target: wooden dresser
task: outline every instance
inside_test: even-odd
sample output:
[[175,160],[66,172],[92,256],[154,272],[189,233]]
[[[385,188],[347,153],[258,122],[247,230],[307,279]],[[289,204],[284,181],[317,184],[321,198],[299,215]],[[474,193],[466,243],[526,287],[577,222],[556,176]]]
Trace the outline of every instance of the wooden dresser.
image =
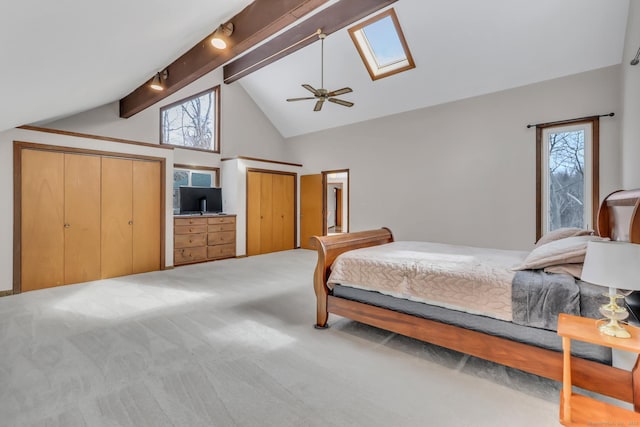
[[234,257],[236,253],[236,215],[199,215],[197,216],[174,216],[174,266]]

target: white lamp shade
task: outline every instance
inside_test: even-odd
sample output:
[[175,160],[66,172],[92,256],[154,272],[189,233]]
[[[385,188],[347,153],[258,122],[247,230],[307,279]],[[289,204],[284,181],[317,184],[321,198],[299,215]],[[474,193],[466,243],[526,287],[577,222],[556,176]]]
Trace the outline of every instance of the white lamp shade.
[[619,289],[640,290],[640,244],[616,241],[590,241],[588,243],[581,280],[602,286]]

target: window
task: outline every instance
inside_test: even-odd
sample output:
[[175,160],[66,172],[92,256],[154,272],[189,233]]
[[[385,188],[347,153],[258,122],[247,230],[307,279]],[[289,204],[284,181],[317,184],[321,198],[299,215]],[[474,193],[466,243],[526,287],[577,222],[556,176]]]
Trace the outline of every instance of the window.
[[175,164],[174,166],[173,193],[173,205],[174,213],[179,213],[180,209],[180,194],[179,190],[180,186],[220,187],[219,168],[194,166]]
[[390,9],[364,22],[353,27],[348,30],[351,37],[369,73],[372,80],[383,78],[416,67],[404,36],[400,27],[398,19],[394,9]]
[[549,231],[564,227],[593,228],[597,213],[599,198],[598,163],[599,137],[599,118],[564,123],[560,125],[541,125],[537,127],[538,171],[538,187],[537,239]]
[[219,85],[208,90],[166,106],[160,109],[161,143],[190,149],[219,152],[219,126],[220,106]]

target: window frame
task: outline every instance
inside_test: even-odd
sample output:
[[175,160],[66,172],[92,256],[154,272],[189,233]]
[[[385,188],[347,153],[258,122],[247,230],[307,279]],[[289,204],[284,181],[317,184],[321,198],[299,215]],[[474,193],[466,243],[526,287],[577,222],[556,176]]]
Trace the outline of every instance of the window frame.
[[[220,84],[213,87],[208,89],[207,89],[185,98],[179,100],[161,107],[159,111],[159,140],[160,144],[184,149],[212,153],[220,153]],[[212,115],[213,124],[214,128],[212,137],[213,139],[213,150],[205,149],[177,144],[172,144],[164,141],[163,116],[164,111],[175,107],[207,94],[211,92],[214,98],[213,103],[215,110]]]
[[591,201],[591,207],[589,211],[591,218],[585,218],[585,223],[590,222],[584,225],[596,229],[598,211],[600,206],[599,197],[599,116],[591,117],[544,124],[540,124],[536,126],[536,241],[540,239],[544,233],[547,225],[544,220],[546,213],[544,209],[546,205],[544,201],[546,197],[545,178],[546,173],[543,169],[548,164],[548,160],[542,157],[547,153],[544,136],[548,130],[555,128],[559,130],[582,125],[590,125],[591,129],[590,146],[589,154],[587,151],[586,142],[589,138],[585,134],[585,167],[589,166],[589,173],[585,173],[585,181],[590,177],[590,194],[585,194],[585,199],[590,197]]
[[[370,76],[373,81],[403,72],[412,69],[416,67],[405,37],[394,9],[391,8],[378,14],[367,20],[348,29],[349,34]],[[358,32],[364,33],[363,29],[368,26],[385,18],[390,17],[405,54],[407,64],[403,66],[389,69],[389,71],[379,72],[390,65],[377,67],[378,72],[371,67],[375,66],[368,60],[368,56],[372,56],[375,61],[376,57],[372,47],[366,46],[362,46],[356,34]],[[366,35],[363,36],[368,45]]]
[[199,166],[195,165],[179,164],[174,164],[173,168],[172,191],[172,209],[175,214],[179,213],[179,206],[176,213],[175,198],[175,193],[176,187],[174,186],[175,180],[175,174],[176,170],[185,171],[189,171],[189,186],[192,186],[192,178],[191,176],[193,172],[199,173],[206,172],[210,172],[213,178],[212,181],[212,188],[221,188],[220,167]]

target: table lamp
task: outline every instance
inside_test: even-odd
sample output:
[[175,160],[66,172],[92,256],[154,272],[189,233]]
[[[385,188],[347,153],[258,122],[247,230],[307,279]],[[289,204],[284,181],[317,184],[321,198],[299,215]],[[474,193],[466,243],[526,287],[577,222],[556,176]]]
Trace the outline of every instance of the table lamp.
[[625,296],[618,293],[618,289],[635,290],[640,290],[640,244],[616,241],[590,241],[588,243],[581,280],[601,286],[609,287],[609,302],[601,306],[599,311],[606,319],[600,322],[598,327],[601,333],[618,338],[630,338],[630,333],[618,322],[627,318],[629,314],[625,307],[619,307],[616,300]]

